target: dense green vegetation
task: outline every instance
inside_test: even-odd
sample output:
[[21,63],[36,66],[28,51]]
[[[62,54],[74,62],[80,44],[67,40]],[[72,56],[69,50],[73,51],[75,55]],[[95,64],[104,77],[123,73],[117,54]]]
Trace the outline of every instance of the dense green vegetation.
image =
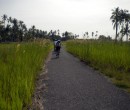
[[74,41],[69,41],[66,43],[66,47],[67,51],[78,57],[83,61],[92,66],[96,69],[98,69],[103,73],[111,78],[116,85],[126,89],[126,90],[130,92],[130,57],[129,59],[130,53],[130,44],[128,43],[121,43],[123,44],[116,43],[116,44],[112,42],[93,41],[78,40],[72,40]]
[[20,43],[0,44],[0,87],[0,110],[22,110],[24,106],[25,107],[31,102],[31,98],[34,88],[35,79],[43,65],[43,63],[49,52],[51,48],[50,42],[46,40],[43,41],[39,41],[24,43]]
[[5,13],[2,17],[2,19],[0,21],[0,42],[20,42],[24,41],[33,40],[38,38],[49,39],[53,40],[56,39],[60,39],[64,40],[73,39],[79,37],[79,35],[74,34],[71,32],[66,31],[63,33],[62,34],[63,37],[61,37],[61,34],[59,29],[55,30],[51,30],[48,32],[44,30],[38,29],[37,29],[35,25],[32,25],[28,30],[26,24],[21,20],[17,20],[16,18],[8,17]]
[[[112,10],[112,16],[110,18],[113,24],[113,28],[116,29],[116,33],[115,40],[116,42],[118,37],[122,42],[123,37],[126,35],[126,41],[128,41],[128,39],[130,32],[129,26],[130,22],[130,15],[129,10],[123,9],[121,9],[118,7]],[[120,28],[121,26],[121,30]]]
[[53,39],[54,37],[59,38],[60,38],[59,33],[60,33],[59,30],[52,31],[52,30],[49,32],[39,29],[37,29],[35,25],[33,25],[28,29],[25,23],[21,20],[19,20],[15,18],[9,17],[5,14],[2,16],[2,20],[0,20],[0,42],[18,42],[31,40],[39,38]]

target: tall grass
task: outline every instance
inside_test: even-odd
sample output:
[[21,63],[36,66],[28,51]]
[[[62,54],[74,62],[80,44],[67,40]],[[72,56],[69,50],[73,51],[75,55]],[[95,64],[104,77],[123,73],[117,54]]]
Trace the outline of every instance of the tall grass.
[[32,94],[34,89],[34,85],[35,79],[38,73],[50,50],[50,45],[49,41],[40,41],[42,42],[25,43],[15,44],[17,43],[7,44],[0,44],[0,110],[22,110],[29,102],[30,104]]
[[66,43],[66,47],[68,51],[87,63],[92,66],[96,69],[98,69],[103,73],[111,78],[112,78],[113,82],[118,86],[122,87],[126,89],[130,92],[130,44],[128,43],[121,43],[123,44],[116,43],[116,44],[112,42],[107,42],[93,41],[73,40],[75,41],[70,41]]

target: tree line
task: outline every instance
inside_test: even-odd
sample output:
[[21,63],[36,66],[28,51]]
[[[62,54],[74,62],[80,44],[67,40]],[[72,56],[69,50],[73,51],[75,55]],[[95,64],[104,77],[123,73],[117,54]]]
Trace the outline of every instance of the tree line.
[[[57,30],[50,30],[49,32],[42,30],[37,29],[35,25],[31,26],[28,30],[26,24],[21,20],[17,20],[16,18],[8,17],[5,13],[2,17],[2,20],[0,20],[0,42],[19,42],[31,40],[39,38],[48,39],[54,40],[55,39],[59,39],[64,40],[73,39],[78,37],[80,36],[67,31],[61,34],[60,35],[60,31],[59,29]],[[60,36],[62,35],[63,37]]]
[[19,20],[18,20],[15,18],[9,17],[5,14],[2,16],[2,20],[0,22],[0,41],[3,42],[9,41],[13,42],[20,41],[25,41],[31,39],[35,37],[42,38],[46,38],[47,36],[47,31],[43,31],[38,29],[37,30],[34,24],[31,28],[27,29],[27,27],[23,21]]
[[[15,18],[9,17],[5,14],[2,16],[2,20],[0,20],[0,42],[19,42],[31,40],[39,38],[52,39],[50,40],[59,39],[64,40],[75,39],[79,37],[79,35],[75,34],[74,34],[71,32],[65,31],[64,33],[60,33],[60,30],[52,30],[48,32],[43,30],[40,30],[35,27],[35,25],[31,26],[28,30],[26,24],[22,21]],[[126,36],[126,41],[130,40],[129,39],[130,31],[130,15],[129,10],[123,9],[121,9],[118,7],[114,9],[112,9],[112,14],[110,18],[111,22],[112,20],[113,28],[116,30],[115,41],[120,40],[122,41],[124,36]],[[92,39],[94,38],[97,39],[104,39],[111,40],[111,38],[110,36],[106,37],[103,35],[99,35],[99,38],[97,38],[98,36],[98,31],[91,33]],[[89,34],[90,33],[86,32],[83,34],[83,38],[89,38]]]

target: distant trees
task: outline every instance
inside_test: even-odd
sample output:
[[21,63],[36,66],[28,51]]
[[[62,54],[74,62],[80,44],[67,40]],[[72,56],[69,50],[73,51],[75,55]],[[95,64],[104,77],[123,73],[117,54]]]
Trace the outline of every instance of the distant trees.
[[104,41],[109,41],[113,39],[109,36],[107,37],[103,35],[100,35],[98,39]]
[[61,39],[64,41],[72,39],[72,33],[70,32],[65,31],[67,32],[62,33],[63,38]]
[[53,30],[55,31],[51,30],[48,34],[48,35],[51,40],[60,39],[61,39],[60,32],[59,28],[58,30]]
[[5,13],[2,17],[2,20],[0,20],[0,41],[3,42],[7,42],[5,41],[11,42],[9,41],[13,42],[20,41],[24,41],[37,38],[49,38],[47,31],[43,31],[38,29],[37,30],[34,24],[31,28],[27,29],[27,28],[23,21],[19,20],[15,19],[17,18],[8,17]]
[[67,32],[62,33],[62,40],[64,41],[72,39],[75,39],[79,37],[79,35],[74,34],[71,32],[65,31]]
[[89,38],[89,32],[85,32],[83,35],[83,39]]
[[[118,7],[112,10],[112,16],[110,18],[113,24],[113,28],[116,29],[115,41],[117,41],[117,37],[118,39],[120,32],[121,34],[121,38],[120,39],[122,40],[125,34],[126,36],[126,41],[128,41],[128,37],[130,33],[130,27],[129,29],[130,19],[130,15],[129,11],[124,9],[123,11],[123,9],[119,9],[119,7]],[[120,31],[118,33],[119,27],[121,27]]]
[[83,35],[83,39],[86,39],[84,38],[88,39],[90,36],[90,40],[92,36],[92,39],[97,39],[98,33],[98,31],[95,32],[91,32],[89,35],[89,32],[85,32]]

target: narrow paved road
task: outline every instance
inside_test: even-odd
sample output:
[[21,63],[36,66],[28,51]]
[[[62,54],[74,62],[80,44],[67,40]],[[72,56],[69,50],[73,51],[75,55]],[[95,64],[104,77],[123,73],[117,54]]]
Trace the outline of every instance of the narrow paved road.
[[48,90],[43,96],[46,101],[44,103],[44,109],[47,110],[130,110],[130,95],[126,93],[122,90],[116,87],[106,78],[102,75],[92,69],[79,60],[68,53],[64,50],[62,49],[60,56],[60,58],[56,59],[55,58],[54,54],[52,54],[52,57],[47,66],[48,70],[48,74],[47,72],[49,78],[47,82],[46,82],[48,86]]

